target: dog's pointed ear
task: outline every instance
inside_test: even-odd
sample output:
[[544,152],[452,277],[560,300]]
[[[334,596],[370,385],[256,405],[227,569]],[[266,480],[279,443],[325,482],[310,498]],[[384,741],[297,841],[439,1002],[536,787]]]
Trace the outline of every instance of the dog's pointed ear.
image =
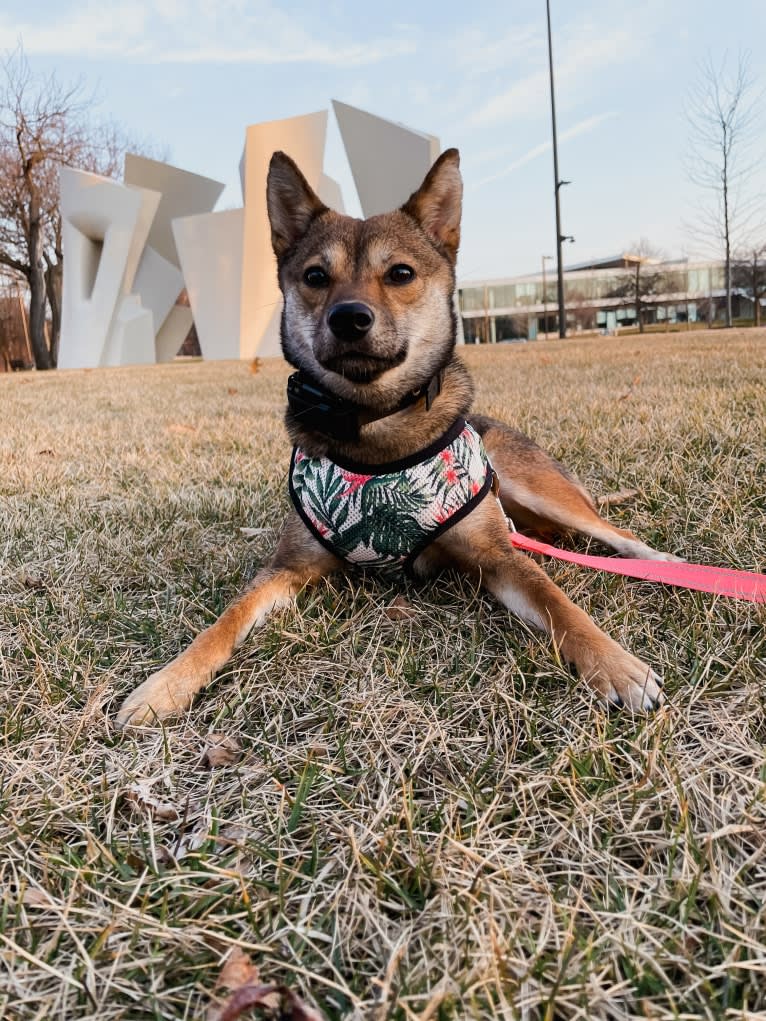
[[327,208],[314,192],[293,160],[283,152],[277,151],[271,157],[267,181],[267,207],[271,230],[272,247],[278,259],[306,233],[313,219]]
[[462,201],[462,180],[459,167],[459,151],[451,147],[440,155],[429,171],[420,187],[408,200],[401,209],[416,220],[433,241],[442,249],[453,264],[456,260],[460,237],[460,224]]

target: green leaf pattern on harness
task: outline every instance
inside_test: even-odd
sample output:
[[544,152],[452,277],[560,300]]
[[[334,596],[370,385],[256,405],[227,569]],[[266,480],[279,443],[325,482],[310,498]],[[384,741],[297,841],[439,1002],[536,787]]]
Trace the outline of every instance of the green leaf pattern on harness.
[[391,471],[366,474],[341,467],[328,458],[310,458],[299,448],[294,449],[291,470],[291,495],[298,511],[320,540],[340,557],[359,564],[376,565],[403,562],[421,550],[450,524],[456,514],[485,494],[491,470],[481,438],[468,423],[457,436],[442,449],[414,465]]

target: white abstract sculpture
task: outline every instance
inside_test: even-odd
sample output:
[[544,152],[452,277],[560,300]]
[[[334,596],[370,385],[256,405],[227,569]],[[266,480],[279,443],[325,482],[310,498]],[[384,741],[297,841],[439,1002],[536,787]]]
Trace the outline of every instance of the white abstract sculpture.
[[125,184],[63,167],[60,178],[63,249],[65,256],[59,367],[86,367],[167,361],[173,359],[192,324],[192,310],[175,304],[184,284],[171,223],[176,216],[210,211],[222,191],[223,184],[159,162],[128,154],[125,161]]
[[333,99],[333,106],[364,215],[368,217],[389,211],[403,204],[417,188],[439,154],[440,147],[438,138],[381,118]]
[[62,245],[66,257],[62,299],[62,315],[59,367],[91,367],[135,361],[153,360],[154,333],[151,314],[134,301],[128,301],[140,258],[160,197],[158,193],[144,189],[130,188],[106,178],[70,168],[62,168],[60,178]]

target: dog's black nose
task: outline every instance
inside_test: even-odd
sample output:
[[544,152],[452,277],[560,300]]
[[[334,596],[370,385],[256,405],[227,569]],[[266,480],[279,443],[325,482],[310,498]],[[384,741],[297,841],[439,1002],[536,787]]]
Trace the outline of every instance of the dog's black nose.
[[344,342],[353,342],[361,339],[367,334],[374,322],[374,313],[368,306],[360,302],[341,302],[332,307],[328,315],[328,324],[335,337]]

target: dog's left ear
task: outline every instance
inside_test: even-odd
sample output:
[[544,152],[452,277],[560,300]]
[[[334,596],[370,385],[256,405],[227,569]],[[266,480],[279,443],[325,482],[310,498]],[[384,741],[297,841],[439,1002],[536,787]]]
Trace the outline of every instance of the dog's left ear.
[[273,153],[270,163],[267,181],[267,207],[271,230],[272,247],[278,259],[306,233],[313,219],[327,208],[314,192],[293,160],[282,151]]
[[442,249],[453,264],[456,260],[460,237],[460,224],[462,200],[462,180],[459,168],[459,151],[455,148],[450,148],[440,155],[431,168],[420,187],[406,202],[402,210],[414,218],[434,242]]

